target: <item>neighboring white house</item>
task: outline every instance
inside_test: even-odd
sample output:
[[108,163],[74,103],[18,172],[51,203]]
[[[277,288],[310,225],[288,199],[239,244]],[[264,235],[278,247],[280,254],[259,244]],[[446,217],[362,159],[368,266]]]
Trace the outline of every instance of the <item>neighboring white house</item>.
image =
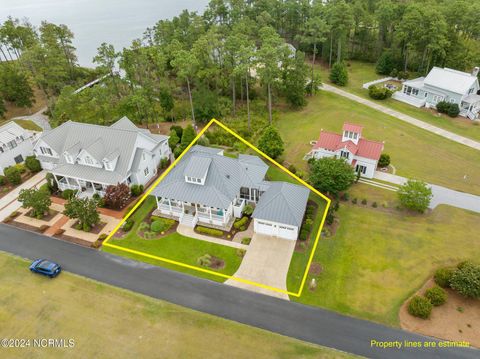
[[79,196],[90,196],[96,193],[104,195],[106,187],[120,183],[144,185],[157,174],[157,170],[160,162],[164,158],[169,158],[171,153],[168,144],[168,136],[153,134],[148,130],[136,127],[126,116],[110,126],[103,126],[69,121],[52,130],[44,132],[35,144],[34,151],[43,168],[47,170],[53,174],[61,190],[70,189],[79,190]]
[[471,73],[463,72],[448,68],[442,68],[434,67],[426,77],[422,77],[403,82],[402,90],[394,93],[393,98],[417,107],[435,108],[438,102],[445,101],[459,105],[461,116],[467,117],[473,120],[479,118],[480,106],[480,87],[478,79],[479,67],[475,67]]
[[0,127],[0,174],[3,175],[4,168],[23,162],[27,156],[33,155],[33,143],[35,136],[32,132],[27,131],[16,123],[12,121]]
[[306,159],[313,158],[318,159],[328,157],[344,158],[348,163],[354,167],[356,172],[361,174],[362,177],[373,178],[377,167],[378,161],[385,145],[381,142],[372,141],[362,138],[362,133],[363,127],[355,124],[345,123],[342,129],[343,133],[341,134],[321,130],[319,139],[315,143],[311,151],[306,155]]
[[247,203],[254,206],[254,232],[292,240],[296,240],[302,223],[309,195],[309,191],[306,187],[284,182],[266,182],[265,177],[268,167],[258,156],[240,155],[236,159],[224,155],[221,149],[199,146],[198,145],[191,148],[180,161],[152,192],[157,201],[157,209],[154,214],[178,220],[181,224],[193,227],[198,224],[205,226],[226,230],[230,230],[235,219],[242,217],[242,211]]

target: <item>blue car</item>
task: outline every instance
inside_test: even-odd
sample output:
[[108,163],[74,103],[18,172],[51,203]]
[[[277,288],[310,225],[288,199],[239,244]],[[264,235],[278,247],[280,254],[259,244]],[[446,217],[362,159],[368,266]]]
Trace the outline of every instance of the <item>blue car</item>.
[[49,277],[52,278],[56,277],[61,271],[61,266],[56,263],[43,259],[37,259],[30,265],[30,269],[32,272],[41,274]]

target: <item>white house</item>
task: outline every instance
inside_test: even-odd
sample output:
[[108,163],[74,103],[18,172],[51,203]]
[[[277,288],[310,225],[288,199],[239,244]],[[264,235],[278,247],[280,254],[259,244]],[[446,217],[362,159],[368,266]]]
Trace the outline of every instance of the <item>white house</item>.
[[265,177],[268,167],[258,156],[240,155],[236,159],[224,155],[221,149],[197,146],[191,148],[179,162],[152,192],[157,201],[157,209],[154,214],[178,220],[181,224],[194,227],[198,224],[224,230],[230,230],[235,219],[241,217],[244,207],[247,203],[255,207],[253,214],[254,232],[292,240],[296,240],[302,223],[309,194],[307,187],[284,182],[266,182]]
[[168,144],[168,136],[153,134],[148,130],[136,127],[127,117],[124,117],[109,127],[91,124],[80,123],[69,121],[52,130],[43,133],[35,144],[34,151],[43,168],[51,172],[54,176],[61,190],[70,189],[79,190],[79,196],[90,196],[96,193],[104,195],[106,187],[120,183],[145,185],[156,175],[160,161],[164,158],[170,158],[171,153]]
[[5,168],[23,162],[27,156],[33,155],[33,143],[35,136],[32,132],[27,131],[16,123],[12,121],[0,127],[0,174],[3,176]]
[[307,154],[306,159],[313,158],[318,159],[328,157],[344,158],[348,163],[354,167],[356,172],[361,174],[362,177],[373,178],[380,157],[385,145],[381,142],[372,141],[362,138],[362,133],[363,127],[355,124],[345,123],[342,129],[342,134],[333,133],[321,130],[319,139],[315,143],[311,151]]
[[403,82],[402,90],[394,93],[392,97],[397,100],[419,107],[436,108],[437,103],[443,101],[453,103],[458,105],[460,109],[460,115],[472,119],[478,119],[480,110],[480,87],[478,77],[479,67],[475,67],[471,73],[463,72],[448,68],[442,68],[434,67],[426,77],[422,77]]

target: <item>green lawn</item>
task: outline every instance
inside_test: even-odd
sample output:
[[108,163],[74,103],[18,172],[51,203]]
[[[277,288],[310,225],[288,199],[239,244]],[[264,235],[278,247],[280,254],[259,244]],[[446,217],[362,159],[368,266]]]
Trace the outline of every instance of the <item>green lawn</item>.
[[[480,141],[480,124],[464,118],[463,117],[451,118],[434,110],[430,110],[425,108],[419,108],[391,99],[380,101],[371,99],[368,95],[368,91],[362,88],[362,84],[387,76],[375,74],[375,64],[356,61],[347,61],[351,65],[348,67],[349,77],[349,83],[344,87],[339,87],[345,90],[375,102],[377,102],[393,109],[411,116],[423,121],[444,129],[475,140]],[[327,66],[319,65],[315,68],[317,68],[324,82],[333,85],[329,80],[329,71]]]
[[[340,225],[335,235],[326,239],[321,238],[313,261],[322,265],[323,271],[317,278],[318,285],[315,291],[305,288],[301,297],[292,299],[306,304],[319,306],[366,319],[372,320],[394,326],[398,326],[398,312],[402,303],[427,280],[439,266],[454,264],[465,259],[478,259],[480,255],[480,243],[477,239],[480,232],[480,214],[467,211],[444,205],[437,207],[432,213],[423,215],[408,215],[395,209],[397,203],[395,193],[358,183],[350,192],[352,198],[367,199],[369,203],[365,206],[342,202],[338,214]],[[376,209],[370,205],[375,200],[380,207]],[[387,206],[391,212],[380,210],[383,205]]]
[[[22,119],[18,119],[13,121],[23,128],[27,130],[36,131],[41,132],[42,130],[43,129],[34,122],[30,120]],[[11,121],[5,121],[1,122],[0,120],[0,126],[9,122]]]
[[53,280],[29,273],[27,261],[0,252],[0,321],[0,338],[74,338],[75,348],[67,349],[40,348],[2,349],[2,358],[91,358],[95,357],[110,358],[206,358],[240,358],[251,357],[253,352],[256,358],[353,358],[353,356],[199,312],[97,282],[65,272]]
[[[156,203],[154,197],[149,196],[136,212],[131,216],[135,221],[133,228],[124,238],[118,239],[112,237],[109,241],[109,243],[175,261],[198,267],[197,259],[206,254],[222,259],[225,263],[224,268],[220,269],[204,268],[228,275],[233,275],[240,265],[242,258],[237,253],[237,249],[230,247],[199,240],[181,235],[176,232],[165,236],[159,239],[144,239],[138,236],[137,230],[143,220],[150,211],[155,207]],[[224,281],[227,279],[176,265],[130,253],[106,246],[102,250],[112,253],[157,265],[220,282]]]
[[306,162],[301,159],[311,148],[308,141],[317,139],[322,128],[340,133],[343,123],[347,121],[364,125],[364,137],[372,140],[385,141],[385,148],[384,153],[390,154],[398,175],[420,179],[461,191],[480,194],[480,170],[479,161],[480,155],[478,151],[459,144],[398,120],[382,113],[332,93],[322,92],[310,99],[308,105],[300,111],[286,111],[277,118],[276,125],[280,131],[285,143],[285,158],[289,163],[294,163],[297,168],[306,167]]

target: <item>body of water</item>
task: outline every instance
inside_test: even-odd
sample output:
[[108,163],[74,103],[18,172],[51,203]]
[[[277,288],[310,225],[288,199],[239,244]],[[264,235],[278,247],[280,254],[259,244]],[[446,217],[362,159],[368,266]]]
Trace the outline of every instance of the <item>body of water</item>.
[[0,0],[0,21],[2,22],[9,16],[20,18],[28,18],[33,25],[38,26],[43,19],[54,23],[67,25],[75,34],[74,44],[77,49],[79,63],[84,66],[92,66],[92,60],[99,45],[103,42],[113,44],[118,51],[124,47],[128,47],[133,39],[141,37],[147,27],[152,27],[158,20],[171,18],[179,14],[184,9],[202,13],[208,3],[208,0]]

